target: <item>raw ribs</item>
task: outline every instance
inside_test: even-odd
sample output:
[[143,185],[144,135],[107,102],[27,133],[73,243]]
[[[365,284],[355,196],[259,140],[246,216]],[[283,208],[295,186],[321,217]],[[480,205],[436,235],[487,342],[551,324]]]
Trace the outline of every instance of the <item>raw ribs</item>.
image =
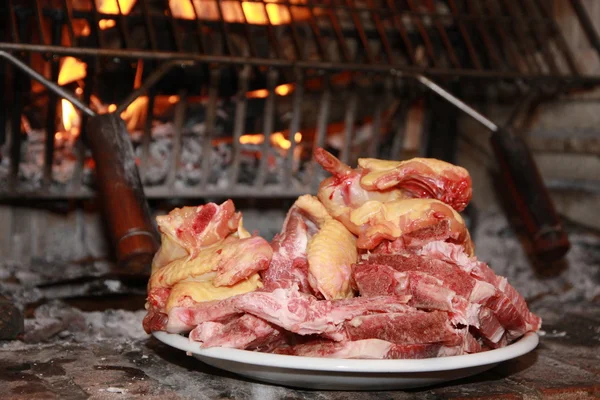
[[466,170],[438,160],[416,159],[400,162],[361,158],[355,170],[321,148],[314,157],[333,176],[322,182],[317,197],[302,195],[289,210],[281,232],[269,243],[243,229],[241,213],[236,213],[232,202],[176,210],[158,221],[163,239],[163,246],[155,259],[149,290],[144,327],[148,332],[162,330],[173,333],[185,333],[202,347],[224,347],[299,356],[374,359],[415,359],[475,353],[505,346],[541,326],[541,319],[530,312],[524,299],[506,280],[474,256],[474,246],[460,213],[471,199],[471,180]]

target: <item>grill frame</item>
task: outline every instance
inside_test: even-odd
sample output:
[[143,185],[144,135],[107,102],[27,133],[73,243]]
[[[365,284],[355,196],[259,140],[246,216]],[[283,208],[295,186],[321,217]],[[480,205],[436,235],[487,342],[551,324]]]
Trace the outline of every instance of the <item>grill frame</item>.
[[[185,104],[176,105],[176,135],[171,168],[165,185],[145,187],[147,197],[270,197],[275,196],[294,197],[315,190],[317,164],[309,165],[308,178],[298,186],[289,179],[279,185],[265,185],[266,157],[262,158],[256,185],[237,184],[240,150],[239,139],[243,132],[248,86],[248,68],[255,66],[265,68],[272,74],[291,73],[298,88],[308,79],[321,75],[323,84],[313,148],[322,146],[325,140],[333,93],[330,80],[336,72],[349,71],[358,74],[373,74],[393,83],[385,85],[385,96],[395,96],[399,81],[422,74],[436,78],[484,79],[486,83],[510,82],[533,87],[549,85],[563,91],[600,84],[600,76],[582,75],[560,30],[541,0],[503,0],[498,8],[468,0],[446,0],[450,14],[418,10],[432,2],[407,0],[398,6],[393,0],[381,1],[387,8],[374,8],[375,0],[366,0],[367,7],[357,6],[353,0],[323,3],[309,0],[301,4],[288,1],[278,2],[284,8],[298,7],[308,10],[310,17],[303,21],[312,34],[319,59],[308,59],[301,53],[308,39],[301,43],[297,30],[298,21],[285,25],[274,25],[269,22],[263,26],[272,57],[258,57],[250,34],[245,35],[251,56],[236,54],[230,40],[230,31],[248,32],[258,27],[224,21],[222,1],[217,1],[219,12],[217,21],[198,20],[192,21],[173,17],[171,13],[155,15],[149,11],[152,0],[138,0],[141,14],[101,14],[92,0],[92,9],[85,12],[73,10],[68,0],[61,0],[60,8],[45,8],[42,0],[24,1],[10,0],[9,5],[9,40],[0,42],[0,49],[17,56],[26,63],[33,52],[43,54],[51,68],[50,80],[56,82],[60,56],[82,57],[91,69],[103,57],[133,60],[150,60],[163,62],[117,108],[117,115],[139,96],[149,92],[149,104],[153,104],[152,88],[169,69],[184,65],[197,64],[209,65],[211,71],[207,86],[208,100],[202,169],[206,172],[210,162],[207,151],[215,125],[216,102],[219,96],[217,84],[220,69],[232,65],[240,72],[233,133],[234,155],[231,176],[233,184],[226,188],[211,187],[207,182],[205,172],[199,185],[175,189],[176,163],[179,153]],[[52,167],[54,156],[54,131],[47,130],[43,185],[39,190],[21,191],[18,186],[20,142],[14,139],[20,123],[12,121],[11,162],[8,192],[0,191],[0,198],[46,197],[51,198],[88,198],[95,193],[82,185],[79,179],[84,159],[80,155],[72,184],[60,192],[46,190],[52,185]],[[340,159],[349,162],[349,146],[355,130],[357,90],[352,88],[345,117],[344,144]],[[275,104],[274,79],[267,87],[263,134],[265,138],[262,153],[268,153]],[[78,17],[88,20],[95,43],[92,47],[77,46],[73,23]],[[442,24],[450,15],[456,32],[462,39],[471,68],[461,63],[451,42],[448,28]],[[97,23],[102,19],[113,19],[121,41],[121,48],[109,48]],[[579,1],[571,0],[579,22],[592,44],[598,39]],[[389,26],[393,28],[407,55],[405,63],[394,62],[389,40]],[[159,24],[169,26],[173,51],[160,50],[153,27]],[[292,94],[294,106],[288,132],[297,132],[301,122],[299,110],[304,90],[297,90]],[[184,25],[196,31],[198,52],[183,51],[181,45],[184,39],[179,28]],[[142,23],[150,49],[137,49],[132,46],[131,30]],[[221,54],[207,53],[203,31],[220,36],[223,45]],[[26,27],[19,19],[33,22],[39,34],[38,42],[25,43]],[[295,57],[288,58],[279,40],[287,30],[293,43]],[[142,172],[147,161],[151,127],[147,124],[144,134],[141,166]],[[348,48],[348,40],[355,40],[365,53],[364,59],[356,62]],[[370,39],[375,35],[387,61],[376,60]],[[328,39],[338,48],[339,60],[331,60],[324,48]],[[374,132],[380,128],[382,108],[378,103],[374,108]],[[348,13],[354,28],[350,34],[338,12]],[[285,174],[290,178],[294,142],[287,156]],[[367,28],[358,13],[370,12],[372,25]],[[92,85],[85,85],[82,102],[89,104]],[[57,110],[58,96],[49,96],[48,110]],[[365,156],[377,157],[377,144],[371,143]],[[81,137],[85,137],[86,119],[92,115],[83,113]],[[479,49],[469,31],[481,33]],[[72,46],[63,45],[63,26]],[[529,52],[537,46],[541,49],[539,57]],[[21,72],[15,72],[17,82],[26,79]],[[420,42],[425,51],[420,59],[417,49]],[[498,51],[493,42],[503,43],[504,51]],[[510,34],[505,27],[511,24],[518,27]],[[148,121],[153,120],[152,107],[148,107]],[[322,27],[325,15],[330,24],[327,29]],[[389,25],[385,26],[384,13],[389,13]],[[558,58],[552,58],[552,46],[557,50]],[[54,114],[47,121],[48,128],[56,118]],[[511,45],[511,36],[518,39],[518,45]],[[445,58],[439,56],[439,49],[445,50]],[[22,108],[22,100],[16,102],[16,109]],[[557,65],[567,67],[561,74]],[[325,11],[316,18],[315,10]],[[265,1],[252,0],[265,7]],[[504,10],[509,16],[494,13]],[[527,17],[527,9],[536,17]],[[489,58],[486,63],[482,62],[483,55]],[[187,93],[182,92],[179,99],[184,99]],[[54,24],[48,29],[48,19]],[[20,95],[15,85],[15,97]],[[405,23],[409,19],[413,28]],[[87,74],[93,80],[93,72]]]

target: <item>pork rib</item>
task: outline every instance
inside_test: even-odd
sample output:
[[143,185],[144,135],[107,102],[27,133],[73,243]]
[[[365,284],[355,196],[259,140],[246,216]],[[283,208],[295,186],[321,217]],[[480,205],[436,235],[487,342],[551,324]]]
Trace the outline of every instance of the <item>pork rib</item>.
[[415,311],[407,303],[411,296],[382,296],[367,298],[362,297],[333,301],[317,300],[314,296],[299,292],[297,288],[290,289],[276,289],[272,292],[256,291],[229,298],[209,305],[199,303],[197,307],[173,308],[169,314],[169,325],[179,327],[194,327],[202,322],[224,320],[243,313],[251,314],[277,326],[301,335],[324,334],[335,340],[344,340],[344,335],[339,331],[343,322],[352,318],[369,313],[377,313],[394,312],[398,313]]

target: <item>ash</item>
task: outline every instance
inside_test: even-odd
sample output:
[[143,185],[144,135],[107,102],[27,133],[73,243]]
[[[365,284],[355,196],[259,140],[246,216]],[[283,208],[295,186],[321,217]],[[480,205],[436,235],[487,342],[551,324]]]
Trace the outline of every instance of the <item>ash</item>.
[[[534,306],[537,302],[556,301],[571,303],[585,301],[600,301],[600,234],[578,225],[567,223],[565,225],[572,247],[563,260],[555,265],[538,265],[529,258],[520,239],[503,213],[495,209],[482,214],[473,235],[476,246],[475,252],[478,259],[489,264],[497,274],[507,277],[512,285]],[[551,268],[558,272],[552,276],[544,276]]]
[[63,344],[94,343],[109,342],[118,345],[130,344],[149,338],[141,326],[145,314],[144,310],[135,311],[115,310],[84,312],[72,307],[62,301],[53,301],[36,308],[33,317],[25,320],[25,333],[21,341],[6,342],[0,346],[0,350],[15,350],[24,349],[34,346],[43,346],[59,343]]

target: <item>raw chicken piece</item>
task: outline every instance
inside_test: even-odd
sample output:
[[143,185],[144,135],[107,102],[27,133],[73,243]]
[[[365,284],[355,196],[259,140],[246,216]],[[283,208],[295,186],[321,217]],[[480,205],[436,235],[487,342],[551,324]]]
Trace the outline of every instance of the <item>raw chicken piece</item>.
[[465,208],[471,198],[472,193],[470,176],[465,169],[439,160],[421,158],[400,162],[371,159],[359,159],[359,168],[353,169],[322,148],[317,148],[314,153],[315,160],[333,176],[321,182],[318,197],[331,215],[340,221],[352,232],[358,235],[358,227],[350,218],[351,211],[369,201],[378,201],[383,203],[397,200],[413,198],[430,198],[440,200],[459,211]]
[[152,267],[154,271],[176,259],[187,256],[194,257],[199,253],[201,249],[221,241],[231,234],[237,231],[240,238],[250,236],[243,227],[241,213],[236,213],[232,200],[228,200],[220,205],[212,203],[196,207],[186,207],[173,209],[168,215],[157,217],[157,222],[161,237],[161,246],[154,259]]
[[368,191],[360,185],[361,171],[353,169],[322,148],[317,148],[314,153],[315,160],[327,171],[331,173],[333,176],[322,181],[319,188],[318,197],[331,216],[343,223],[345,227],[353,233],[358,235],[358,227],[350,221],[350,214],[352,210],[359,207],[367,201],[374,200],[383,202],[407,198],[407,196],[400,190],[391,189],[384,192],[378,191]]
[[460,215],[448,205],[437,200],[429,199],[408,199],[385,202],[369,201],[351,212],[350,217],[351,223],[358,227],[358,234],[357,247],[362,249],[371,250],[378,246],[382,241],[394,241],[398,239],[400,245],[410,245],[414,240],[420,244],[424,241],[439,239],[432,236],[432,231],[441,231],[446,237],[445,239],[461,245],[469,255],[473,253],[473,245],[469,233]]
[[461,211],[467,206],[471,199],[472,194],[471,177],[466,169],[436,159],[426,158],[415,158],[404,161],[387,161],[369,158],[358,159],[358,164],[363,170],[360,182],[362,187],[371,191],[375,190],[383,191],[395,188],[400,188],[414,198],[428,198],[437,199],[451,206],[457,211]]
[[253,291],[262,287],[259,274],[255,273],[231,286],[215,286],[212,281],[216,273],[211,272],[200,276],[196,278],[189,278],[174,285],[170,291],[164,310],[167,314],[172,308],[190,305],[195,303],[225,299],[237,295]]
[[351,285],[351,265],[357,261],[356,239],[341,223],[330,216],[325,208],[317,198],[309,195],[305,195],[298,198],[295,204],[298,208],[304,211],[308,218],[316,224],[319,229],[317,233],[311,237],[307,245],[307,255],[309,270],[308,281],[315,292],[322,294],[325,299],[330,300],[353,297],[354,295]]
[[272,249],[268,242],[260,237],[253,237],[242,239],[231,237],[204,249],[194,258],[178,259],[155,271],[152,275],[149,282],[149,291],[160,288],[171,287],[177,283],[188,278],[197,277],[212,271],[216,272],[212,282],[216,286],[231,286],[255,273],[268,267],[272,256]]

